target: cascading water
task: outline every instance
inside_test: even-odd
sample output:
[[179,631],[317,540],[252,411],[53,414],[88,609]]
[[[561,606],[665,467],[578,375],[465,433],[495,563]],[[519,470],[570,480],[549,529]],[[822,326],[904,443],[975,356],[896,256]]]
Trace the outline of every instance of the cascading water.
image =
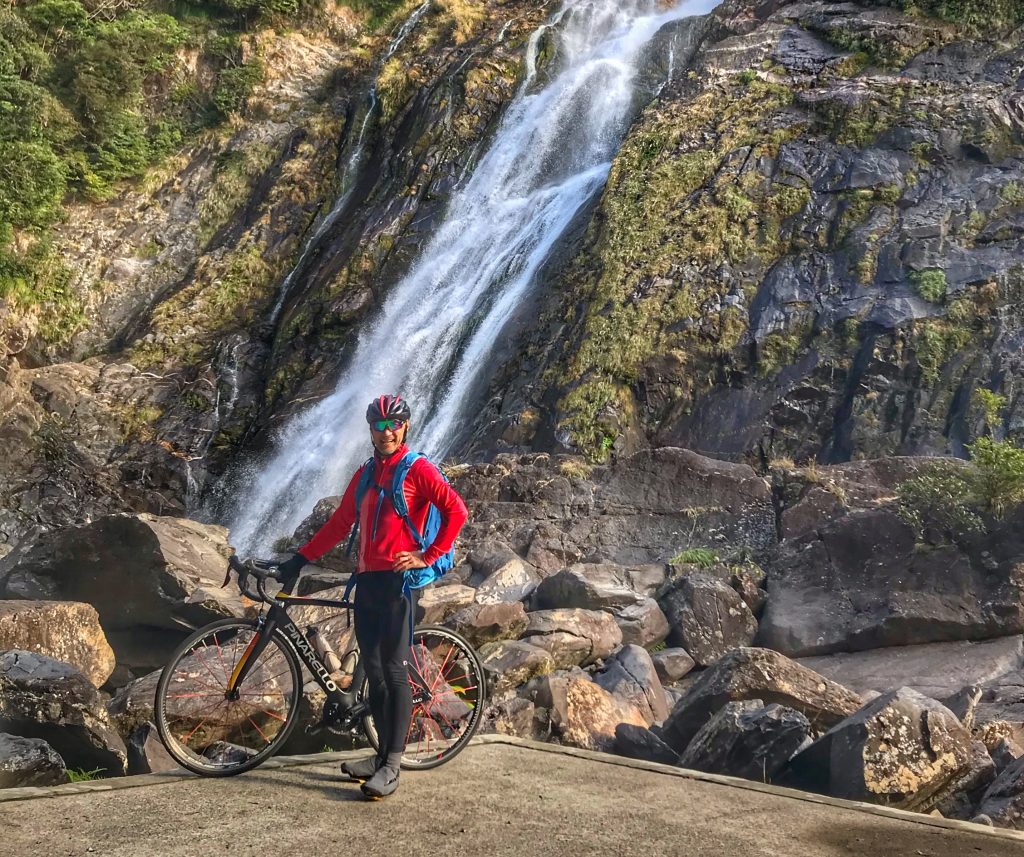
[[[653,0],[569,0],[529,43],[525,79],[474,173],[451,201],[442,224],[400,283],[395,286],[380,314],[361,334],[352,360],[333,393],[291,421],[277,437],[276,451],[267,462],[250,466],[231,526],[232,543],[245,552],[266,551],[277,537],[291,533],[320,497],[339,492],[369,449],[364,413],[367,401],[381,392],[400,391],[414,406],[411,442],[435,458],[441,456],[455,439],[457,423],[476,376],[502,330],[535,281],[536,274],[577,212],[605,183],[613,157],[634,114],[636,64],[646,43],[669,21],[710,11],[719,0],[685,0],[666,12]],[[537,51],[543,30],[556,39],[555,66],[543,86],[538,82]]]

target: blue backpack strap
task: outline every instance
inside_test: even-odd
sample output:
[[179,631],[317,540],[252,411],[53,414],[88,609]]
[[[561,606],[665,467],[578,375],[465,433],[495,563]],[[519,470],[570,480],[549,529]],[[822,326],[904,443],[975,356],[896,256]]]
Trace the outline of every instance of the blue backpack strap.
[[403,488],[406,476],[417,459],[425,457],[422,453],[409,451],[402,459],[397,466],[393,477],[391,489],[391,500],[396,513],[403,519],[420,548],[425,551],[429,546],[410,518],[408,507]]
[[[346,556],[350,555],[358,533],[360,512],[362,501],[365,495],[373,481],[374,459],[372,455],[364,464],[356,487],[355,502],[355,519],[346,550]],[[349,593],[346,589],[346,598]]]

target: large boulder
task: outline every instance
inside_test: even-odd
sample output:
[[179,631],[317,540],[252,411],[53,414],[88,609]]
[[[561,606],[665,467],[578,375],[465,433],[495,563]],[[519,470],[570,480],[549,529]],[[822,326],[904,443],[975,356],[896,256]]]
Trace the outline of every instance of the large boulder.
[[653,732],[649,729],[626,723],[620,723],[615,730],[615,742],[612,750],[615,754],[634,759],[672,765],[679,765],[679,754],[666,744]]
[[729,651],[751,643],[757,631],[757,622],[746,603],[734,589],[721,580],[707,575],[691,574],[682,577],[660,597],[659,602],[668,620],[671,630],[668,640],[672,645],[684,647],[699,666],[710,666]]
[[787,784],[837,797],[927,812],[954,790],[972,759],[971,737],[953,714],[941,704],[907,688],[901,688],[878,697],[838,724],[793,759],[784,779]]
[[524,641],[550,652],[558,668],[576,665],[586,666],[606,657],[622,644],[622,633],[612,616],[602,611],[590,611],[576,608],[538,611],[528,614],[528,625],[522,637]]
[[458,584],[442,586],[429,586],[419,594],[416,600],[416,619],[418,624],[435,624],[443,622],[450,616],[474,602],[475,589],[471,587]]
[[0,651],[16,649],[40,653],[72,665],[81,670],[96,687],[101,687],[115,669],[115,657],[100,625],[98,614],[91,605],[78,602],[44,601],[0,601]]
[[551,672],[555,669],[555,662],[550,652],[524,641],[512,640],[505,640],[483,645],[479,651],[483,667],[489,675],[489,685],[495,693],[518,687],[536,676]]
[[664,691],[649,653],[638,645],[625,645],[606,661],[604,669],[593,677],[595,683],[619,698],[636,707],[649,725],[662,722],[668,716],[668,706]]
[[528,617],[522,603],[517,601],[492,604],[471,604],[448,617],[444,623],[460,633],[476,647],[492,642],[518,638],[528,625]]
[[760,622],[757,643],[792,656],[804,656],[933,642],[976,639],[1019,634],[1024,628],[1024,563],[1008,561],[988,567],[952,546],[940,546],[923,553],[915,549],[915,531],[894,513],[884,509],[870,509],[848,514],[791,543],[784,543],[768,577],[769,598]]
[[713,773],[725,774],[769,783],[799,749],[811,741],[811,726],[806,717],[799,712],[776,704],[765,706],[760,699],[728,702],[704,724],[688,745],[678,762],[682,767]]
[[45,741],[35,738],[26,738],[0,732],[0,788],[49,786],[66,783],[70,780],[63,760]]
[[978,813],[987,816],[995,826],[1020,830],[1024,830],[1024,755],[1005,768],[984,793],[978,808]]
[[537,571],[517,555],[513,554],[508,556],[480,581],[475,591],[475,602],[482,604],[519,601],[531,594],[542,578]]
[[662,642],[670,631],[667,619],[658,604],[646,594],[664,580],[664,566],[653,565],[641,566],[629,569],[610,563],[580,563],[561,570],[542,581],[532,595],[530,601],[531,607],[536,610],[571,608],[606,611],[613,615],[623,634],[623,642],[649,646]]
[[610,563],[596,564],[580,563],[566,568],[547,578],[540,583],[532,597],[531,604],[535,609],[580,608],[591,610],[606,610],[611,612],[636,604],[642,597],[626,583],[624,568]]
[[225,528],[182,519],[143,514],[107,516],[80,527],[72,527],[46,534],[25,551],[16,551],[0,561],[0,598],[82,601],[93,606],[120,664],[147,669],[160,666],[190,629],[223,617],[244,615],[246,608],[235,584],[221,589],[230,549]]
[[741,648],[727,654],[720,661],[700,675],[674,707],[663,727],[663,739],[671,746],[682,753],[708,718],[730,701],[760,699],[767,704],[776,703],[800,712],[817,728],[826,730],[860,708],[861,701],[858,695],[776,652],[758,648]]
[[584,676],[564,673],[544,676],[531,685],[531,696],[536,705],[547,709],[553,736],[565,744],[591,750],[610,751],[614,748],[616,727],[623,723],[646,727],[647,723],[637,708],[611,694]]
[[74,667],[41,654],[14,650],[0,653],[0,731],[45,741],[61,756],[67,766],[89,770],[99,768],[109,775],[124,775],[126,768],[125,748],[120,736],[113,729],[100,693],[83,673]]

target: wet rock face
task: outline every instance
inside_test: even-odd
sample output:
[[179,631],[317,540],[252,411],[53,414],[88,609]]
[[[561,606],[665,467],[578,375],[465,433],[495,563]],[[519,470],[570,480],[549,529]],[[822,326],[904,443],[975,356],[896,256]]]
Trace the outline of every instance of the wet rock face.
[[949,793],[971,761],[972,745],[969,734],[952,713],[942,705],[904,687],[882,695],[837,725],[793,759],[785,781],[803,788],[841,797],[909,809],[928,810]]
[[[521,353],[502,367],[487,393],[497,408],[480,413],[480,427],[491,423],[490,443],[523,413],[534,413],[532,448],[626,452],[647,445],[676,444],[723,457],[784,457],[837,461],[888,454],[957,454],[985,426],[981,408],[969,402],[971,389],[984,385],[1007,395],[1021,381],[1022,198],[1004,185],[1024,181],[1022,125],[1019,108],[1019,50],[1011,40],[983,43],[955,25],[871,4],[779,2],[744,8],[722,3],[694,61],[696,79],[671,82],[626,136],[588,230],[522,340]],[[1006,426],[1019,434],[1019,405],[1013,403]]]

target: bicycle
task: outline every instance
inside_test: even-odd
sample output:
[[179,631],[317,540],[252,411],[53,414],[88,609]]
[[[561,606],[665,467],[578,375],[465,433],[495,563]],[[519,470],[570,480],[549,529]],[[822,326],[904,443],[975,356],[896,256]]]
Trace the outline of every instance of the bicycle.
[[[265,581],[275,580],[276,563],[230,557],[225,586],[235,570],[242,594],[263,605],[257,617],[221,619],[191,634],[173,654],[157,685],[154,715],[158,734],[169,753],[181,766],[197,774],[214,777],[236,775],[257,767],[281,748],[297,726],[303,689],[302,663],[327,696],[322,719],[310,731],[326,728],[342,732],[361,728],[375,751],[379,742],[367,701],[368,684],[361,659],[357,658],[349,689],[341,688],[311,642],[287,613],[292,607],[309,606],[347,610],[353,605],[347,600],[292,595],[293,582],[274,595],[267,594]],[[424,770],[443,764],[463,749],[478,728],[486,694],[486,679],[477,653],[465,639],[448,628],[428,624],[414,629],[409,670],[413,693],[413,710],[402,768]],[[256,579],[256,593],[249,590],[248,577]]]

